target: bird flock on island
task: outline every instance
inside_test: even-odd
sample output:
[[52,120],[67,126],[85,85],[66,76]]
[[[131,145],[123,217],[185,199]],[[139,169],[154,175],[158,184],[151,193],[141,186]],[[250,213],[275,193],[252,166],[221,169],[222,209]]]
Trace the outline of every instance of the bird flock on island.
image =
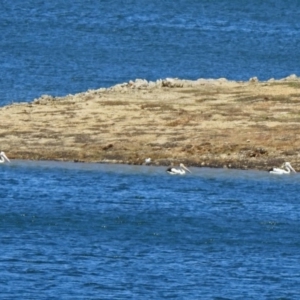
[[[284,162],[281,168],[275,168],[275,167],[267,171],[271,174],[284,175],[284,174],[297,173],[293,167],[292,167],[290,162]],[[187,171],[188,173],[192,173],[183,163],[179,163],[179,168],[172,167],[168,167],[166,170],[167,173],[171,175],[185,175]],[[0,151],[0,163],[10,162],[10,160],[6,155],[4,151]],[[150,166],[151,162],[151,158],[146,158],[145,160],[145,164]]]

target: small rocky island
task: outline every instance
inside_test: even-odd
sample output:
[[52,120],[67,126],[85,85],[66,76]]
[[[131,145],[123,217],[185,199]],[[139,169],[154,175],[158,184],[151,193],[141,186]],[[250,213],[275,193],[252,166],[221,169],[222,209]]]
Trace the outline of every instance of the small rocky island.
[[0,108],[0,138],[1,148],[10,159],[45,160],[134,164],[144,164],[146,158],[151,158],[151,165],[176,165],[182,162],[188,166],[222,167],[244,169],[259,169],[264,170],[279,165],[288,160],[296,170],[300,170],[300,138],[298,140],[300,120],[300,78],[293,75],[279,80],[260,81],[255,77],[247,81],[239,82],[223,79],[199,79],[194,81],[169,78],[152,82],[139,79],[107,88],[101,88],[63,97],[56,97],[45,95],[28,103],[16,103]]

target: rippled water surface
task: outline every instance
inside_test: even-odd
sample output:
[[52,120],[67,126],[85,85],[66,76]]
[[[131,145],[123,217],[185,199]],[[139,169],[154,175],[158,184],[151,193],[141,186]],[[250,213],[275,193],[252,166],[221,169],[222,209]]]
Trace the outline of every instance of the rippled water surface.
[[[192,168],[193,174],[184,177],[168,176],[163,167],[45,162],[30,162],[14,160],[11,164],[0,164],[0,209],[0,298],[5,299],[288,299],[299,299],[300,273],[299,255],[300,240],[299,175],[282,177],[271,176],[265,172]],[[300,1],[285,0],[247,1],[234,0],[136,1],[75,1],[3,0],[0,4],[0,107],[13,102],[30,101],[44,94],[60,96],[113,85],[138,78],[153,80],[169,77],[189,79],[225,77],[232,80],[247,80],[255,75],[261,80],[282,78],[292,74],[300,75],[300,25],[299,21]]]
[[153,80],[169,77],[177,77],[185,79],[212,78],[224,77],[233,80],[246,80],[255,76],[262,80],[283,78],[292,74],[300,75],[299,63],[300,59],[300,0],[255,0],[251,1],[237,0],[227,0],[215,1],[207,0],[149,1],[141,0],[119,1],[102,1],[92,0],[84,1],[56,0],[50,1],[28,0],[2,0],[0,4],[0,105],[23,101],[30,101],[44,94],[55,96],[63,96],[101,87],[107,87],[138,78]]
[[30,162],[14,160],[11,164],[1,164],[0,255],[1,277],[0,286],[2,299],[242,299],[298,299],[300,278],[299,252],[300,240],[299,175],[281,177],[262,172],[219,169],[191,168],[193,173],[186,176],[169,176],[163,167],[47,162]]

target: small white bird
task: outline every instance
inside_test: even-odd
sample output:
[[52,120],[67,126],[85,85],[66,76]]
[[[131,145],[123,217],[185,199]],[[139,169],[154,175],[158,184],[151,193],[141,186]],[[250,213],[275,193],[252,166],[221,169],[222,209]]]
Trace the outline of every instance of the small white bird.
[[282,166],[281,168],[273,168],[269,170],[269,173],[274,174],[282,175],[283,174],[290,174],[291,171],[295,173],[296,173],[296,172],[289,162],[285,162]]
[[6,155],[2,150],[0,153],[0,163],[5,163],[6,161],[9,162],[10,162],[10,161]]
[[151,158],[146,158],[145,160],[145,164],[150,164],[151,162]]
[[168,171],[166,172],[172,175],[182,175],[186,174],[186,171],[190,172],[188,173],[193,173],[182,163],[180,163],[179,168],[179,169],[173,167],[169,167],[166,171]]

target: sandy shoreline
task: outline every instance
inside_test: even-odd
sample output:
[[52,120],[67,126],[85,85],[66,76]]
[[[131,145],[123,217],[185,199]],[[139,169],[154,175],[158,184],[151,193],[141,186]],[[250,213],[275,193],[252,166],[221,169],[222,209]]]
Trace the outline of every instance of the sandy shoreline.
[[222,167],[245,169],[267,169],[274,166],[279,166],[285,161],[290,161],[296,170],[300,170],[299,152],[300,148],[299,135],[300,109],[300,78],[292,75],[280,80],[271,80],[260,82],[255,77],[246,82],[237,82],[224,79],[210,80],[200,79],[195,81],[174,79],[167,79],[150,82],[139,79],[107,88],[102,88],[63,97],[43,96],[28,103],[17,103],[0,108],[1,127],[0,132],[1,149],[12,159],[51,160],[124,163],[129,164],[143,164],[146,158],[150,157],[153,165],[177,165],[180,161],[189,166]]

